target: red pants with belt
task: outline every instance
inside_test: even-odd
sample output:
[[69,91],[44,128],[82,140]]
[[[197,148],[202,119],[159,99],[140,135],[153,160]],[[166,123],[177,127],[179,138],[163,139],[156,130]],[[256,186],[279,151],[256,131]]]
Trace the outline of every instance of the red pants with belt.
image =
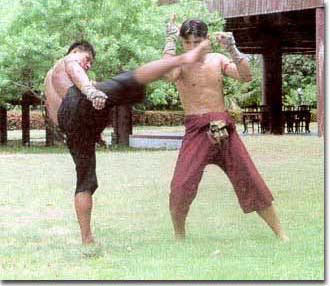
[[[200,115],[192,115],[186,116],[185,121],[186,132],[184,136],[171,184],[170,203],[171,214],[180,217],[186,217],[190,206],[196,195],[198,186],[201,180],[204,168],[209,164],[214,164],[219,166],[226,174],[230,180],[233,186],[242,210],[246,213],[263,209],[270,206],[273,200],[272,194],[257,170],[248,153],[245,147],[237,134],[234,122],[227,112],[221,113],[208,113]],[[229,138],[219,146],[212,143],[208,136],[209,123],[214,120],[224,120],[228,126]]]

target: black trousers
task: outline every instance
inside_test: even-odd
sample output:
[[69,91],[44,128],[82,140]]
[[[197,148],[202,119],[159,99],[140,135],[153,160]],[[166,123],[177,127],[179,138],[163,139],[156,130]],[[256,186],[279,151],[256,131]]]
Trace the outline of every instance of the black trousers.
[[66,134],[67,140],[67,144],[75,164],[77,177],[76,189],[76,193],[87,191],[93,194],[98,186],[96,172],[95,144],[100,135],[107,125],[109,113],[112,107],[116,105],[133,104],[143,100],[145,93],[145,87],[136,81],[132,72],[126,72],[117,76],[110,80],[96,84],[96,88],[107,94],[108,98],[105,109],[97,110],[93,108],[92,104],[80,90],[75,86],[71,87],[64,98],[58,112],[58,120],[60,129]]

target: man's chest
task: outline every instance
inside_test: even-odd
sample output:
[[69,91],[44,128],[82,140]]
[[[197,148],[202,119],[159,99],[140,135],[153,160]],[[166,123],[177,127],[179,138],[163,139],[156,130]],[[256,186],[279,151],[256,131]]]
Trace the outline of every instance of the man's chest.
[[221,68],[217,65],[213,63],[214,64],[206,63],[199,63],[201,64],[187,65],[182,68],[181,75],[178,82],[178,86],[184,88],[202,88],[206,87],[218,86],[221,81],[222,83],[223,76],[221,72]]

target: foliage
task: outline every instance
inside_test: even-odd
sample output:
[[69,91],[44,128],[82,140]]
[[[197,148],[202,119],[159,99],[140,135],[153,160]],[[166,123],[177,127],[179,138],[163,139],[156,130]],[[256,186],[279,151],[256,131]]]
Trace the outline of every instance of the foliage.
[[284,103],[290,105],[295,105],[306,104],[311,105],[315,107],[317,102],[316,77],[316,65],[314,56],[302,55],[288,55],[283,58],[283,71],[282,75],[283,83],[283,87]]
[[224,79],[224,87],[225,103],[227,107],[232,110],[236,110],[240,107],[249,105],[260,104],[261,100],[262,90],[262,75],[260,67],[262,59],[260,55],[249,55],[251,70],[253,77],[253,81],[246,83],[241,83],[236,80],[226,77]]
[[[313,56],[297,55],[288,55],[283,57],[282,77],[283,81],[283,103],[289,105],[295,105],[306,104],[316,106],[317,99],[316,82],[316,70],[315,59]],[[243,84],[229,78],[225,78],[224,82],[225,88],[225,99],[226,105],[232,108],[236,106],[243,106],[261,104],[262,92],[262,55],[250,55],[250,63],[253,76],[252,82]]]
[[303,87],[305,89],[299,88],[296,90],[291,88],[288,90],[288,94],[285,96],[285,100],[284,103],[288,105],[299,105],[303,104],[310,105],[314,107],[316,107],[317,103],[317,99],[316,94],[317,94],[316,85],[312,84],[309,84]]
[[[143,27],[145,34],[149,34],[153,37],[148,38],[152,46],[156,48],[156,54],[159,59],[162,55],[162,51],[164,46],[165,24],[169,21],[170,17],[175,12],[177,16],[177,22],[179,25],[185,20],[189,18],[196,18],[203,19],[208,25],[210,35],[214,32],[223,30],[223,20],[218,13],[210,13],[202,1],[195,1],[183,0],[176,4],[159,6],[153,5],[143,11],[141,19],[141,27]],[[174,84],[159,81],[149,85],[147,89],[147,98],[144,105],[138,105],[136,109],[148,110],[152,109],[165,110],[182,110],[182,106],[179,97],[179,95]],[[180,41],[178,41],[177,50],[178,54],[182,52],[182,47]],[[213,45],[214,51],[219,51],[219,47]],[[213,40],[211,44],[215,44]]]
[[[0,44],[0,104],[20,98],[22,94],[28,91],[40,94],[43,90],[43,81],[46,74],[55,61],[63,56],[73,41],[84,39],[88,40],[95,46],[97,53],[96,61],[90,73],[91,78],[97,80],[107,79],[125,70],[130,70],[150,61],[161,58],[164,44],[165,24],[173,13],[177,13],[177,21],[180,25],[187,18],[201,18],[209,25],[210,33],[223,30],[223,20],[218,13],[209,13],[203,1],[193,0],[183,0],[175,4],[158,6],[156,0],[125,1],[117,0],[96,0],[92,1],[82,0],[2,0],[0,14],[0,36],[2,40]],[[285,103],[295,105],[301,102],[316,105],[315,69],[315,57],[297,55],[283,56],[283,90]],[[228,108],[236,110],[240,106],[260,103],[262,91],[262,68],[260,55],[252,55],[251,60],[251,65],[254,78],[251,83],[242,83],[226,78],[224,82],[225,90],[225,101]],[[135,107],[140,110],[151,109],[161,109],[178,110],[182,109],[178,93],[174,85],[162,81],[158,81],[147,86],[147,98],[144,104]],[[216,52],[226,53],[214,44],[213,49]],[[302,88],[302,94],[299,98],[297,89]],[[182,47],[178,44],[178,52],[182,51]]]
[[12,21],[16,17],[20,10],[20,0],[1,0],[0,13],[0,33],[4,33]]
[[[4,30],[0,30],[0,35],[3,40],[1,44],[0,71],[0,97],[1,102],[19,98],[24,92],[29,91],[40,93],[43,89],[43,81],[46,74],[55,61],[64,55],[72,42],[76,40],[86,39],[94,45],[97,51],[97,58],[94,66],[90,73],[90,78],[98,80],[104,80],[125,70],[131,70],[142,64],[161,57],[164,40],[165,23],[175,11],[178,16],[178,20],[182,21],[188,17],[200,17],[207,21],[212,29],[218,29],[222,23],[216,14],[210,14],[204,4],[200,1],[182,1],[178,4],[167,6],[158,6],[154,0],[129,1],[113,0],[109,1],[103,0],[88,1],[84,0],[27,0],[16,3],[20,7],[16,16]],[[157,83],[147,88],[148,102],[160,107],[171,106],[178,101],[172,97],[176,93],[170,85]],[[170,95],[164,97],[168,91]]]
[[174,84],[166,82],[161,81],[157,81],[149,85],[148,90],[148,95],[143,105],[139,105],[136,109],[153,110],[151,109],[164,110],[175,110],[182,109],[181,103],[179,99],[179,95],[176,88]]

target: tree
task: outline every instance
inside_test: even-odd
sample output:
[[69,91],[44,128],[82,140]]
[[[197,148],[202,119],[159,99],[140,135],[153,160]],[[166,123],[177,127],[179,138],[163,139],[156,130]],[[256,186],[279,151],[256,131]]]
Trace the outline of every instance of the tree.
[[283,72],[282,76],[283,80],[283,87],[284,103],[290,105],[294,105],[307,104],[316,107],[317,102],[316,77],[316,67],[315,56],[307,55],[288,55],[283,58]]
[[[131,70],[142,64],[162,57],[165,33],[165,24],[173,13],[177,14],[178,24],[189,18],[201,18],[209,25],[210,33],[223,30],[223,20],[218,13],[210,13],[203,1],[195,0],[182,0],[175,4],[158,6],[158,0],[148,0],[130,1],[114,0],[2,0],[0,14],[2,24],[0,28],[0,36],[2,40],[0,44],[0,104],[14,99],[18,99],[26,92],[32,92],[39,95],[43,90],[43,81],[46,73],[56,60],[63,56],[72,42],[76,40],[86,39],[94,45],[97,51],[96,61],[90,73],[91,78],[97,80],[107,79],[125,70]],[[283,90],[285,103],[294,105],[304,102],[311,104],[316,104],[315,68],[315,60],[312,56],[291,55],[283,57]],[[261,57],[255,55],[250,58],[254,78],[252,82],[243,84],[225,77],[225,100],[228,108],[252,104],[258,104],[261,100],[262,80]],[[174,85],[159,81],[147,86],[147,98],[144,105],[138,105],[139,109],[181,109],[178,93]],[[214,46],[214,51],[224,53],[218,46]],[[298,87],[302,89],[302,95],[297,94]]]
[[[56,60],[64,55],[73,41],[84,39],[90,41],[95,47],[97,51],[96,63],[90,73],[90,77],[97,80],[104,80],[124,70],[131,70],[144,63],[161,57],[164,41],[165,21],[170,18],[171,14],[176,12],[180,21],[192,16],[202,18],[210,24],[211,29],[221,29],[222,21],[216,13],[210,14],[203,2],[186,0],[169,6],[158,6],[155,0],[148,0],[130,1],[128,6],[126,1],[116,0],[96,0],[92,1],[82,0],[26,0],[19,3],[20,7],[17,14],[5,30],[0,32],[2,39],[0,61],[0,97],[2,102],[19,98],[26,92],[40,93],[43,89],[43,81],[46,73]],[[174,90],[169,85],[157,83],[148,87],[147,92],[149,101],[162,102],[163,91]],[[151,96],[154,92],[159,95]]]

